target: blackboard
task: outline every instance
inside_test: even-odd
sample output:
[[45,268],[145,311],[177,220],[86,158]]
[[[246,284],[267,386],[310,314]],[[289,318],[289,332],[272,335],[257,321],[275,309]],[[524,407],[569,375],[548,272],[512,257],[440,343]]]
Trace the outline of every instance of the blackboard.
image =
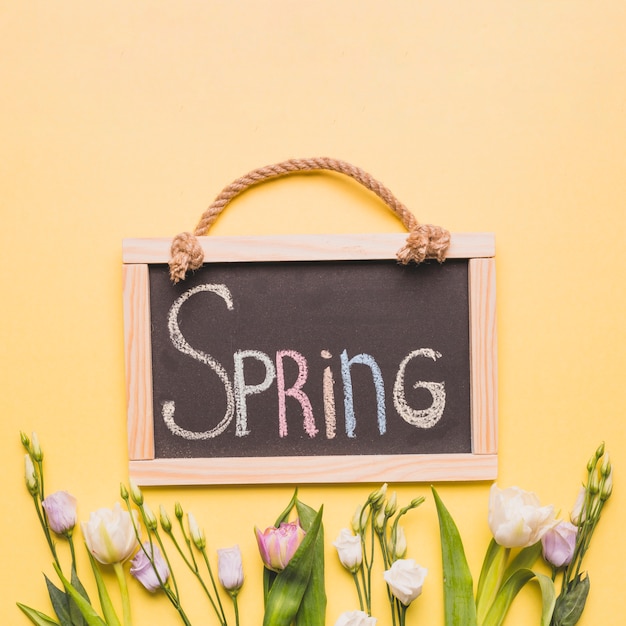
[[495,292],[492,248],[485,251],[485,236],[464,246],[486,256],[471,256],[460,244],[443,264],[434,261],[404,266],[395,261],[392,250],[381,252],[394,236],[309,238],[299,242],[271,239],[204,238],[205,259],[214,259],[174,286],[157,241],[126,243],[125,296],[130,468],[138,483],[337,482],[360,480],[489,479],[495,477]]

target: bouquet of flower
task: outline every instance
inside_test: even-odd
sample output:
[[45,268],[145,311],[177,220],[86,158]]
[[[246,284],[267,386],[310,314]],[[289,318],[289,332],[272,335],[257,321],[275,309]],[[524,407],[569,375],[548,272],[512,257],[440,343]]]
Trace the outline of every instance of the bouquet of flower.
[[[516,594],[530,581],[537,581],[542,593],[541,626],[574,626],[581,617],[590,588],[589,577],[582,571],[582,562],[600,518],[602,510],[612,491],[612,467],[603,443],[587,463],[587,481],[580,491],[569,521],[557,519],[554,506],[542,506],[534,493],[514,487],[502,490],[493,484],[490,491],[488,522],[493,536],[486,553],[475,594],[471,575],[458,529],[436,490],[432,488],[439,519],[444,581],[444,613],[446,626],[501,626]],[[411,559],[406,559],[407,545],[405,535],[398,523],[401,517],[422,502],[423,498],[414,500],[391,521],[397,509],[395,492],[386,502],[386,485],[369,495],[365,504],[356,510],[351,530],[343,529],[334,544],[342,564],[354,577],[361,610],[342,613],[335,626],[375,626],[371,603],[372,571],[375,537],[380,549],[391,612],[391,625],[405,626],[407,608],[421,593],[427,570]],[[548,576],[533,568],[541,556],[551,569],[552,575]],[[561,576],[560,591],[554,584]]]
[[[26,485],[46,539],[60,586],[45,578],[55,618],[18,602],[19,607],[35,626],[133,626],[127,572],[151,592],[164,592],[183,624],[192,626],[183,605],[173,562],[190,570],[218,625],[240,624],[238,594],[244,582],[242,555],[238,546],[217,550],[217,578],[213,571],[205,535],[193,515],[176,502],[173,517],[160,505],[158,519],[136,484],[120,485],[121,503],[95,511],[80,525],[98,595],[98,607],[92,602],[77,571],[74,534],[77,523],[76,498],[62,490],[46,496],[44,487],[43,452],[35,432],[30,438],[23,434]],[[436,490],[432,488],[439,520],[444,580],[444,613],[446,626],[500,626],[519,590],[530,581],[537,581],[542,593],[541,626],[573,626],[580,620],[590,588],[589,578],[581,567],[605,505],[612,492],[613,472],[608,453],[602,444],[588,461],[586,479],[568,520],[558,519],[553,506],[542,506],[535,494],[513,487],[504,490],[491,486],[488,521],[493,537],[488,547],[475,591],[459,531]],[[387,484],[372,492],[354,514],[350,529],[343,528],[334,543],[340,563],[353,576],[359,609],[342,613],[334,626],[374,626],[372,590],[379,582],[386,586],[391,626],[406,626],[408,608],[421,593],[428,570],[407,556],[408,544],[402,521],[405,515],[422,504],[423,496],[400,508],[395,492],[388,495]],[[323,506],[317,511],[299,500],[297,489],[288,505],[271,527],[255,532],[263,567],[264,626],[325,626],[325,607]],[[119,588],[119,600],[113,601],[102,574],[102,567],[113,568]],[[64,569],[55,541],[58,537],[69,543],[70,565]],[[534,568],[540,556],[548,566],[551,576]],[[232,607],[225,606],[223,596],[231,600]]]
[[[461,623],[467,626],[500,626],[513,600],[524,585],[533,580],[539,584],[543,599],[540,625],[545,626],[574,626],[582,615],[590,586],[589,578],[582,570],[582,562],[600,518],[603,508],[612,492],[612,468],[609,456],[602,443],[587,463],[587,481],[581,488],[569,520],[558,520],[553,506],[541,506],[536,494],[513,487],[502,490],[495,485],[491,486],[488,521],[493,537],[488,547],[474,598],[471,575],[465,557],[462,541],[452,518],[434,488],[433,492],[439,517],[444,575],[445,626]],[[553,574],[549,577],[532,568],[540,555],[550,567]],[[555,582],[560,574],[562,579],[558,596]]]

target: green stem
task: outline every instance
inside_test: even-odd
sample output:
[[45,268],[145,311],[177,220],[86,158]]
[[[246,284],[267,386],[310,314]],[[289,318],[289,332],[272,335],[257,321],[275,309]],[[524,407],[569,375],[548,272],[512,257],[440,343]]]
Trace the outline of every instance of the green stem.
[[360,586],[357,572],[353,572],[353,577],[357,591],[359,602],[361,612],[365,610],[362,592],[361,590],[361,586]]
[[123,614],[124,626],[132,626],[132,621],[130,607],[130,598],[129,594],[123,566],[121,563],[116,563],[112,565],[117,578],[122,600]]
[[51,535],[50,531],[45,514],[45,510],[40,506],[38,498],[35,494],[33,497],[34,504],[38,517],[51,552],[53,556],[55,563],[61,568],[60,562],[58,558],[55,545]]
[[400,626],[405,626],[406,622],[406,612],[408,607],[403,604],[399,602],[399,622]]
[[71,555],[72,567],[75,572],[77,571],[76,566],[76,558],[74,545],[73,538],[72,534],[68,534],[67,537],[70,548]]
[[374,517],[376,512],[373,508],[371,512],[370,531],[371,535],[370,548],[370,558],[367,567],[367,587],[368,591],[367,596],[367,612],[371,617],[371,599],[372,577],[372,572],[374,559],[375,539],[375,532]]
[[204,559],[211,581],[212,585],[222,617],[222,623],[226,626],[227,622],[226,617],[220,597],[219,593],[214,577],[210,563],[205,548],[201,552]]
[[172,604],[178,612],[185,626],[192,626],[191,623],[185,613],[176,594],[172,590],[166,583],[163,588],[168,598]]
[[235,593],[233,594],[231,594],[231,595],[233,602],[235,616],[235,620],[236,626],[239,626],[240,622],[239,617],[239,611],[237,598],[237,594]]

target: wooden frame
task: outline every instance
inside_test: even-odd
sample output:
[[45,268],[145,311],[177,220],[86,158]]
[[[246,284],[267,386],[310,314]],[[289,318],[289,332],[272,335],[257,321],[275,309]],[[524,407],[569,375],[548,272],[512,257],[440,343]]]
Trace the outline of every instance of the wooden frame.
[[[123,288],[129,467],[130,477],[139,485],[309,483],[374,482],[419,482],[493,480],[497,474],[497,345],[495,291],[495,238],[491,233],[477,234],[453,234],[448,258],[469,258],[472,452],[462,454],[422,454],[297,457],[297,462],[291,457],[218,458],[169,459],[155,458],[154,448],[148,265],[169,261],[171,239],[126,239],[123,244]],[[260,237],[199,237],[207,262],[350,260],[393,259],[407,236],[403,234],[366,234],[362,235],[315,235]]]

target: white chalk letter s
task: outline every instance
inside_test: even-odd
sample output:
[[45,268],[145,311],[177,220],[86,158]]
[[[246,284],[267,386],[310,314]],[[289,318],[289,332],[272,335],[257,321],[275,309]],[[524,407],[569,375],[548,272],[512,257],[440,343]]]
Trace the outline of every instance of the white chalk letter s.
[[226,429],[232,420],[235,405],[233,387],[223,366],[210,355],[194,348],[187,342],[179,327],[178,318],[182,305],[194,295],[201,292],[211,292],[221,297],[226,303],[228,310],[233,310],[233,302],[231,293],[224,284],[202,284],[186,291],[174,302],[168,314],[168,328],[171,341],[177,350],[210,367],[217,375],[223,384],[226,395],[226,410],[223,418],[218,425],[209,430],[198,432],[185,429],[179,426],[174,420],[175,402],[171,400],[164,402],[162,410],[162,416],[169,430],[174,434],[188,440],[204,440],[216,437]]

